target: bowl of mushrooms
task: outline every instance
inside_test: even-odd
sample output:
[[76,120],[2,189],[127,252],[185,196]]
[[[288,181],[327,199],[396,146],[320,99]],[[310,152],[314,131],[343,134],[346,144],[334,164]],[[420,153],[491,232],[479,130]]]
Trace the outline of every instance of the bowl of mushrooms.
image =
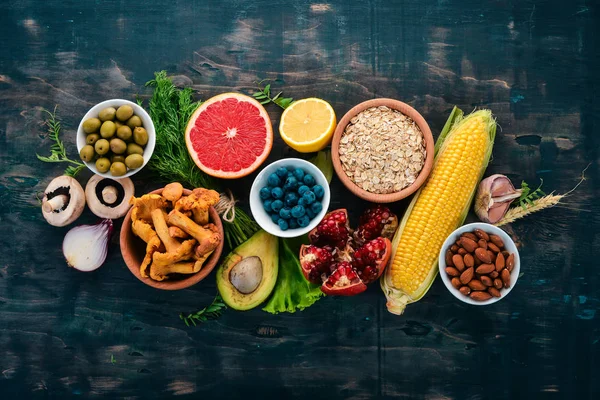
[[192,190],[184,189],[180,183],[173,183],[138,198],[134,197],[131,200],[132,207],[124,218],[120,236],[120,245],[123,258],[131,272],[140,280],[150,286],[165,290],[177,290],[189,287],[204,279],[216,265],[223,249],[223,227],[219,216],[214,207],[219,199],[219,194],[215,191],[202,188]]

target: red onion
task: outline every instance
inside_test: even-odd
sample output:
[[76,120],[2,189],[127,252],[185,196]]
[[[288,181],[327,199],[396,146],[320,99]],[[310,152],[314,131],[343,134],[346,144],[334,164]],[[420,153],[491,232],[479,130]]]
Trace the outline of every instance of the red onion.
[[94,225],[83,225],[72,228],[65,236],[63,243],[63,254],[67,261],[68,265],[80,271],[89,272],[97,269],[103,264],[107,256],[108,247],[108,243],[113,227],[112,219],[105,219]]

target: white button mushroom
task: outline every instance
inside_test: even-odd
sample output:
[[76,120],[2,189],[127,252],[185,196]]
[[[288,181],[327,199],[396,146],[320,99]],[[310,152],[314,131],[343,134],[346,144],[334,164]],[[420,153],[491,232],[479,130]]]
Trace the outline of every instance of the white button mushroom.
[[130,178],[115,179],[105,178],[95,174],[88,182],[85,189],[85,194],[88,206],[95,215],[101,218],[115,219],[123,217],[128,211],[131,206],[129,201],[134,194],[134,185]]
[[69,176],[59,176],[51,181],[44,192],[44,196],[42,202],[42,214],[49,224],[59,227],[65,226],[76,220],[81,214],[85,207],[85,197],[83,188],[75,179]]

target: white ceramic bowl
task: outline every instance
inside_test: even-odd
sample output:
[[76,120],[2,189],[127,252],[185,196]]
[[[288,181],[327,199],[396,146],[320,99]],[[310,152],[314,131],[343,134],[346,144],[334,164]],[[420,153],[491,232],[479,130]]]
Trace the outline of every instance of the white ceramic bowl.
[[[505,298],[514,287],[518,279],[520,272],[520,255],[514,242],[506,232],[499,228],[490,224],[484,223],[472,223],[460,227],[453,232],[446,240],[443,245],[439,255],[439,272],[443,282],[447,288],[455,297],[464,302],[469,304],[482,306],[492,304]],[[510,253],[514,253],[515,257],[515,265],[511,275],[511,284],[509,288],[503,288],[500,290],[501,298],[493,297],[485,301],[476,301],[460,293],[458,289],[454,288],[451,283],[451,278],[445,272],[446,265],[445,258],[445,253],[460,236],[462,233],[474,231],[476,229],[480,229],[489,234],[494,234],[500,237],[504,243],[506,250]]]
[[144,127],[148,134],[148,142],[144,149],[144,155],[143,153],[144,163],[140,168],[129,170],[125,175],[117,177],[112,176],[109,171],[105,173],[100,173],[97,169],[94,162],[83,162],[93,173],[107,178],[116,179],[132,176],[141,170],[148,162],[153,154],[156,138],[155,128],[149,115],[142,107],[135,103],[124,99],[111,99],[102,102],[96,105],[89,110],[82,119],[77,130],[77,148],[79,153],[86,144],[86,135],[83,129],[83,122],[90,118],[98,117],[99,111],[107,107],[112,107],[117,108],[122,105],[128,104],[134,109],[134,114],[140,117]]
[[[322,172],[313,164],[305,160],[294,158],[287,158],[272,163],[265,167],[256,177],[251,188],[250,195],[250,208],[253,216],[257,223],[266,231],[276,236],[286,238],[293,237],[297,237],[309,232],[321,221],[327,212],[330,200],[330,191],[328,182]],[[300,227],[284,231],[280,229],[278,225],[273,222],[269,214],[264,210],[262,201],[259,195],[260,189],[267,185],[267,179],[270,174],[274,173],[280,167],[288,167],[299,168],[310,174],[315,178],[316,184],[321,185],[324,189],[324,196],[321,202],[323,207],[320,213],[315,216],[307,227]]]

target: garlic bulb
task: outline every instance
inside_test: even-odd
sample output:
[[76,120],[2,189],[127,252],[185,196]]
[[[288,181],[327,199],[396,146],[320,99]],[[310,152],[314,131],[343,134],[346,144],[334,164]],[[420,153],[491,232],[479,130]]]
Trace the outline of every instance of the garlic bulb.
[[521,190],[516,190],[509,178],[504,175],[499,174],[495,174],[481,181],[476,194],[474,206],[475,212],[481,221],[493,224],[501,220],[508,210],[510,205],[513,201],[521,196]]

